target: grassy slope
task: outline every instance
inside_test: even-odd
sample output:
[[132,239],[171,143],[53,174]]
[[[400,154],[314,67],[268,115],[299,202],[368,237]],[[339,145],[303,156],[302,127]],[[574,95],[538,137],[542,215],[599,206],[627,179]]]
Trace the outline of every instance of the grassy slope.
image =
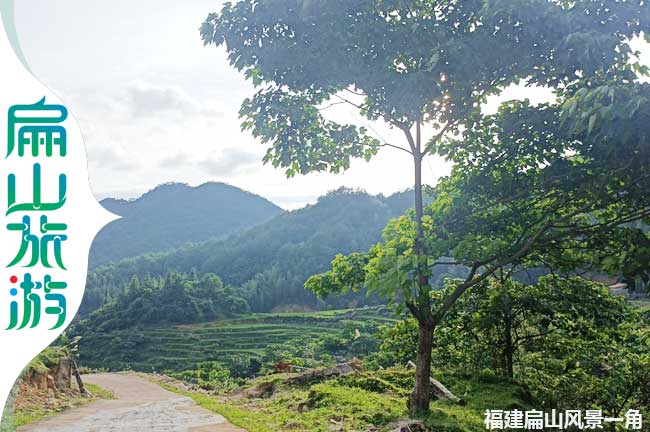
[[308,313],[252,314],[218,322],[193,325],[142,327],[93,335],[80,340],[81,364],[85,367],[119,370],[130,369],[140,371],[163,370],[184,370],[191,369],[198,363],[206,361],[227,361],[228,357],[243,354],[259,357],[267,346],[307,337],[342,333],[343,329],[390,323],[392,319],[380,314],[374,309],[356,309]]
[[[343,430],[366,430],[373,425],[383,430],[392,421],[407,418],[406,399],[413,384],[413,372],[402,369],[392,369],[370,372],[362,372],[305,387],[290,387],[280,384],[273,396],[267,399],[250,399],[239,397],[218,397],[181,390],[164,383],[165,388],[192,398],[200,405],[224,416],[232,423],[253,432],[300,431],[329,431],[331,427],[339,427]],[[476,431],[485,431],[483,421],[485,409],[529,409],[526,393],[518,385],[491,377],[475,377],[436,373],[436,377],[446,384],[451,390],[466,400],[467,404],[462,406],[445,402],[432,402],[430,415],[424,420],[433,430],[441,432]],[[251,386],[261,381],[250,382]]]

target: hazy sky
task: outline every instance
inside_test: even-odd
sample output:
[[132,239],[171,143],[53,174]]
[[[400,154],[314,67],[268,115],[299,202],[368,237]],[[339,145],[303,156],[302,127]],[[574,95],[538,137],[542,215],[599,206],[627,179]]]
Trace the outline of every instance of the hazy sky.
[[[80,122],[87,148],[91,184],[97,197],[135,197],[163,182],[184,182],[195,185],[208,181],[223,181],[264,196],[285,208],[296,208],[339,186],[360,187],[372,193],[390,193],[410,187],[412,162],[407,154],[386,148],[369,163],[357,160],[348,172],[342,175],[316,174],[285,179],[283,172],[261,163],[265,147],[240,130],[237,114],[241,101],[252,94],[253,88],[227,64],[224,50],[213,46],[203,47],[198,28],[208,13],[219,9],[221,2],[212,0],[18,0],[15,6],[17,34],[25,56],[34,74],[62,98]],[[425,181],[433,183],[437,177],[448,173],[448,167],[441,160],[429,158],[425,170]],[[528,97],[534,100],[548,99],[546,92],[519,89],[508,91],[507,98]],[[367,125],[352,109],[340,105],[332,108],[334,117],[352,119]],[[376,123],[372,128],[388,141],[402,140],[402,134]]]

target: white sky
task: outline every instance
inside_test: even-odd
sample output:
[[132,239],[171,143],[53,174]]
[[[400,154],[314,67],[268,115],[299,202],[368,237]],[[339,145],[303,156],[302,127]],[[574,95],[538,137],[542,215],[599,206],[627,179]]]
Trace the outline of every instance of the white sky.
[[[262,165],[261,159],[266,149],[245,132],[241,134],[237,115],[241,101],[253,93],[253,88],[227,63],[224,49],[212,46],[204,47],[197,30],[208,13],[219,10],[221,2],[212,0],[20,0],[15,2],[17,32],[25,57],[35,75],[62,98],[79,121],[86,142],[91,185],[98,198],[111,197],[134,198],[161,183],[173,181],[195,185],[210,181],[223,181],[263,196],[288,209],[300,207],[311,202],[328,191],[342,186],[363,188],[369,192],[387,194],[408,188],[412,182],[412,162],[408,154],[392,149],[384,149],[371,162],[355,161],[351,169],[343,174],[313,174],[286,179],[282,170]],[[450,170],[440,159],[429,158],[424,171],[424,180],[430,184]],[[512,88],[502,99],[527,97],[534,101],[546,100],[550,96],[543,90]],[[332,108],[337,118],[352,119],[367,125],[352,109],[339,105]],[[373,127],[387,141],[402,142],[402,134],[375,123]]]

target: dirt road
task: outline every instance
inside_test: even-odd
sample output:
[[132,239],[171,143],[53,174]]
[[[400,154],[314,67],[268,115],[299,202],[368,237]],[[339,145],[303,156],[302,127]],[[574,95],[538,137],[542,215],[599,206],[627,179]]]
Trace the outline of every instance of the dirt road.
[[92,383],[112,392],[116,399],[97,401],[62,413],[29,425],[18,428],[17,432],[226,432],[247,432],[230,424],[221,416],[198,406],[190,399],[167,391],[141,377],[133,375],[109,374],[96,374],[83,377],[85,382]]

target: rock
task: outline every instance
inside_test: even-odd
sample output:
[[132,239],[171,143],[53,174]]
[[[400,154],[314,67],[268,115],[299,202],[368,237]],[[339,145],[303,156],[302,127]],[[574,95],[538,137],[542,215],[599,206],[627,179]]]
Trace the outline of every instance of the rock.
[[304,426],[302,422],[296,421],[290,421],[284,424],[284,429],[287,430],[299,430],[304,429]]
[[[430,376],[431,393],[436,399],[441,400],[447,400],[456,403],[460,405],[465,405],[466,402],[462,399],[457,397],[440,382]],[[405,368],[410,369],[416,369],[416,364],[409,360]]]
[[57,386],[55,382],[54,377],[51,375],[47,375],[46,379],[47,381],[47,388],[53,391],[57,391]]
[[337,421],[333,419],[328,420],[333,424],[331,424],[328,426],[328,430],[334,432],[342,432],[344,429],[342,425]]
[[296,385],[309,384],[320,381],[363,370],[363,366],[359,360],[354,359],[348,362],[339,364],[332,367],[313,370],[301,373],[292,377],[287,378],[283,382],[289,385]]
[[431,390],[432,395],[436,397],[439,400],[446,400],[451,401],[458,404],[463,405],[465,404],[465,401],[461,399],[456,396],[441,383],[434,378],[430,378]]
[[34,369],[28,368],[23,372],[22,381],[23,385],[27,388],[33,388],[41,390],[48,390],[47,379],[47,372],[38,371]]
[[268,398],[274,393],[275,389],[275,382],[265,382],[255,387],[248,389],[243,392],[243,395],[251,399],[255,399]]
[[423,422],[418,420],[404,420],[388,424],[388,430],[391,432],[432,432],[429,428],[425,426]]

